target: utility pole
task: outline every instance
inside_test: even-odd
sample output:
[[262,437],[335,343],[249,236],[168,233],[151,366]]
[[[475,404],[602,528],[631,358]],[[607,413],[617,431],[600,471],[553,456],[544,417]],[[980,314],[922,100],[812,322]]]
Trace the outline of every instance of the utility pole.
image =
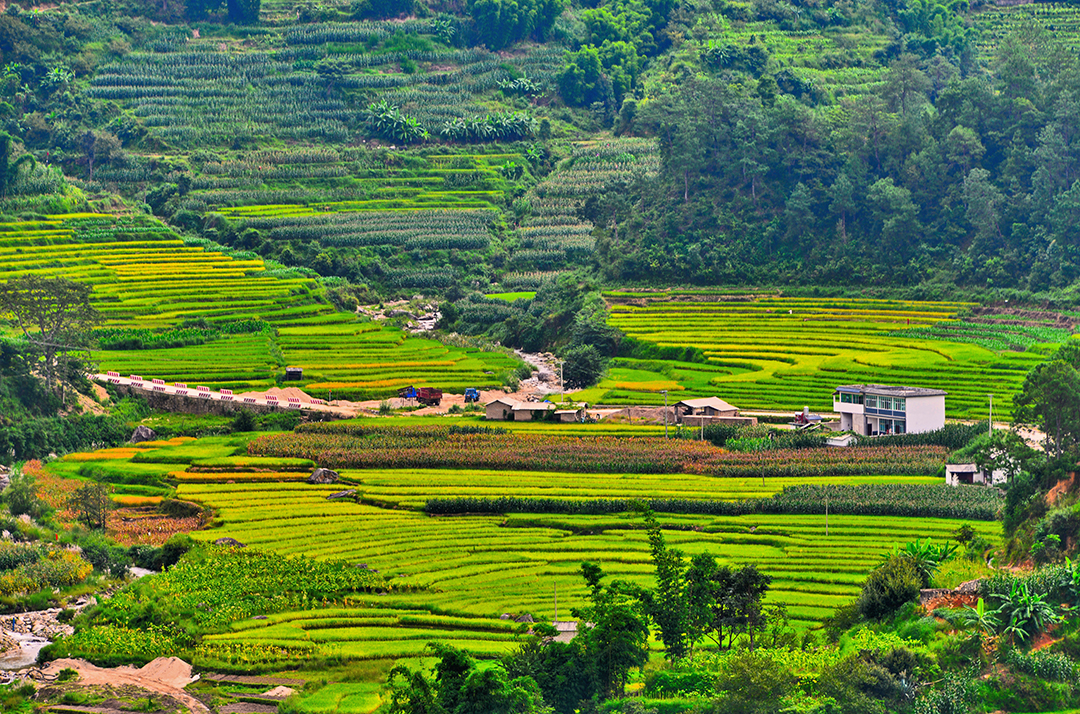
[[560,370],[560,395],[563,400],[565,400],[564,385],[563,368],[566,360],[561,360],[559,364]]
[[828,497],[826,494],[825,501],[825,534],[827,538],[829,533],[828,516]]
[[993,415],[993,395],[989,393],[989,426],[988,433],[992,435],[993,427],[993,421],[992,423]]
[[558,621],[557,598],[557,582],[554,586],[554,612],[555,610],[554,622],[557,623]]
[[668,390],[661,390],[664,395],[664,417],[665,435],[665,439],[669,438],[668,437]]

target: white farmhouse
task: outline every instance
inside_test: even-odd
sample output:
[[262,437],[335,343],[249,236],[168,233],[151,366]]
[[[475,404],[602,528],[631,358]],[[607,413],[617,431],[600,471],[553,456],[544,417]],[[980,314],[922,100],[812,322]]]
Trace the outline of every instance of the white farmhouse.
[[869,384],[871,385],[845,385],[837,387],[833,395],[834,411],[840,414],[840,429],[867,436],[925,432],[942,429],[945,419],[945,391],[912,387]]

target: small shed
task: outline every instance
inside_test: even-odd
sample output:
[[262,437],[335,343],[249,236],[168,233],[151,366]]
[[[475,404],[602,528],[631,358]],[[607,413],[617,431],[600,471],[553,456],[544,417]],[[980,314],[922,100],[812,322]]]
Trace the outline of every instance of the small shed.
[[303,378],[303,368],[297,367],[286,367],[285,372],[284,381],[301,381]]
[[854,445],[858,440],[857,435],[850,433],[846,433],[831,437],[826,439],[826,445],[832,447],[846,447]]
[[951,486],[968,485],[997,485],[1007,482],[1007,474],[1002,470],[994,470],[989,475],[975,463],[967,463],[963,464],[946,464],[946,484]]
[[578,627],[578,621],[556,621],[551,622],[552,627],[554,627],[558,634],[552,639],[557,642],[568,643],[576,636]]
[[485,405],[486,419],[491,420],[513,420],[512,408],[520,402],[506,397],[501,397],[489,402]]
[[708,397],[696,399],[682,400],[675,405],[675,410],[678,417],[687,416],[730,417],[738,416],[738,408],[717,397]]
[[547,402],[517,402],[511,409],[514,421],[526,421],[543,419],[548,413],[553,411],[557,408],[553,403]]
[[556,409],[554,412],[555,420],[559,422],[568,423],[579,422],[584,421],[585,415],[585,407],[579,407],[572,409]]

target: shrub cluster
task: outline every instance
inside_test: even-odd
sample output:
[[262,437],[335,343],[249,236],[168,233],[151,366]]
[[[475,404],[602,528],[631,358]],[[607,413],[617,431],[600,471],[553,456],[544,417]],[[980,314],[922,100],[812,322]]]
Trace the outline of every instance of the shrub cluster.
[[123,420],[108,416],[86,415],[74,415],[65,417],[48,417],[25,420],[10,426],[0,427],[0,463],[42,458],[52,453],[62,453],[121,444],[129,437],[129,430]]
[[1074,661],[1065,654],[1050,652],[1045,650],[1026,652],[1012,648],[1002,650],[1001,660],[1015,671],[1029,674],[1043,680],[1080,684],[1080,674]]

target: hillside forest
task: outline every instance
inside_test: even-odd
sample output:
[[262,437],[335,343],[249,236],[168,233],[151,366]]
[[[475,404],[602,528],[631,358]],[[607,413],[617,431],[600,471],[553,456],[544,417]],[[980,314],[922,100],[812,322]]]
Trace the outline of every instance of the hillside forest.
[[[0,3],[0,466],[0,646],[29,610],[52,622],[33,654],[40,662],[71,656],[109,667],[180,657],[200,673],[187,692],[221,714],[564,714],[1077,712],[1080,689],[1080,294],[1080,5],[1013,0],[20,0]],[[948,393],[939,428],[909,434],[903,398],[880,436],[834,449],[825,430],[798,430],[839,406],[837,384],[915,385]],[[91,684],[64,669],[43,685],[0,685],[0,711],[168,711],[167,698]],[[670,423],[671,407],[706,396],[731,400],[747,423]],[[947,463],[976,466],[1001,488],[946,485]],[[496,422],[495,397],[539,400]],[[447,398],[438,411],[407,397],[414,386]],[[1020,426],[1044,435],[1039,450],[1020,437]]]
[[[26,209],[66,194],[71,205],[118,195],[189,231],[354,286],[390,295],[426,287],[469,291],[583,266],[608,282],[704,284],[816,284],[1017,290],[1043,294],[1064,289],[1077,278],[1077,163],[1080,72],[1067,30],[1072,10],[1045,3],[1005,9],[964,2],[723,0],[647,1],[479,0],[425,4],[407,0],[308,3],[103,1],[38,10],[11,2],[0,19],[4,138],[0,190]],[[435,180],[449,184],[463,208],[494,208],[475,238],[441,246],[366,239],[338,241],[231,210],[259,204],[308,204],[360,194],[386,208],[408,208],[411,194]],[[525,228],[547,225],[544,177],[587,165],[588,152],[572,153],[568,140],[636,139],[641,150],[615,152],[566,210],[588,230],[577,243],[531,241]],[[178,98],[207,97],[195,116],[180,121]],[[309,154],[276,167],[271,153],[306,147]],[[517,158],[477,164],[475,156],[497,152]],[[434,164],[457,171],[452,177],[424,173]],[[455,116],[443,105],[464,102]]]

